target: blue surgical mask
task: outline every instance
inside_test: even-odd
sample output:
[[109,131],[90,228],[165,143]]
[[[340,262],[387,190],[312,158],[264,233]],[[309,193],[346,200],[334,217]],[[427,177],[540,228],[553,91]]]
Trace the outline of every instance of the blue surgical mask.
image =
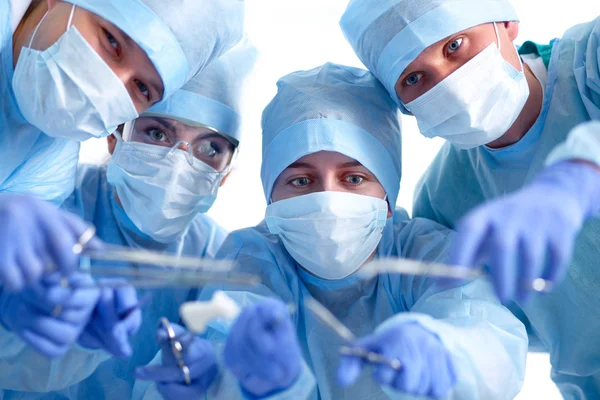
[[426,93],[404,106],[416,117],[421,133],[427,137],[442,137],[463,150],[487,144],[499,138],[509,130],[520,114],[529,96],[529,87],[521,64],[521,71],[516,69],[504,59],[500,51],[500,41],[496,25],[494,23],[498,44],[493,43],[464,65]]
[[118,140],[114,153],[108,165],[107,174],[107,181],[114,186],[124,211],[139,230],[158,242],[169,243],[176,240],[186,233],[194,218],[200,213],[207,212],[214,202],[220,185],[230,169],[219,172],[196,158],[190,159],[190,154],[182,150],[135,142],[124,142],[117,136]]
[[270,232],[279,236],[288,252],[302,267],[317,277],[330,280],[338,280],[349,276],[355,272],[366,262],[376,249],[381,239],[383,230],[387,221],[388,203],[384,200],[375,197],[343,192],[324,191],[283,200],[270,204],[267,208],[265,220]]
[[50,47],[44,51],[32,49],[31,45],[39,27],[43,22],[46,16],[41,20],[33,34],[28,47],[23,47],[17,62],[13,79],[13,89],[21,112],[26,120],[49,136],[82,141],[92,137],[103,137],[113,132],[118,125],[138,117],[135,106],[124,84],[89,44],[76,28],[71,24],[75,8],[73,5],[66,32]]

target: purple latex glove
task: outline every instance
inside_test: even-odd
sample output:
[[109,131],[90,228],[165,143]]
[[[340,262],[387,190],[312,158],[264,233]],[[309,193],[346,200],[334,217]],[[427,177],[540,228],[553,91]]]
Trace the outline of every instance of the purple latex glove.
[[37,351],[51,358],[58,357],[64,354],[77,339],[89,321],[99,297],[98,289],[90,287],[94,282],[88,274],[75,273],[68,277],[69,287],[62,286],[58,273],[54,273],[18,293],[11,293],[3,289],[0,293],[0,321],[6,328],[19,336]]
[[[81,345],[91,349],[101,348],[118,357],[129,357],[133,353],[129,340],[140,328],[142,321],[142,316],[136,292],[132,285],[116,288],[101,288],[100,297],[90,321],[77,342]],[[103,280],[102,282],[108,282],[108,280]]]
[[481,205],[459,221],[450,260],[451,264],[466,266],[486,265],[498,296],[504,302],[515,298],[526,301],[531,292],[531,283],[538,278],[558,283],[565,276],[572,254],[575,241],[584,221],[598,211],[600,202],[600,174],[597,169],[583,162],[564,161],[545,168],[534,181],[511,195]]
[[[402,321],[381,331],[368,336],[357,341],[354,345],[372,352],[378,353],[391,360],[397,359],[402,364],[402,368],[397,371],[386,365],[373,365],[373,379],[381,385],[388,386],[398,391],[414,396],[424,396],[438,398],[446,396],[456,383],[456,375],[451,356],[438,337],[416,322]],[[347,387],[356,381],[367,364],[363,359],[351,356],[341,356],[338,372],[338,382],[342,387]]]
[[141,367],[136,370],[135,375],[137,379],[155,381],[158,392],[167,400],[202,398],[214,381],[218,374],[218,367],[216,361],[215,350],[211,343],[198,337],[176,324],[171,324],[175,333],[177,341],[181,342],[184,363],[188,367],[191,380],[190,384],[186,386],[184,376],[171,349],[171,345],[165,328],[161,327],[157,335],[157,342],[161,345],[162,357],[162,365]]
[[224,351],[224,363],[239,381],[243,389],[254,397],[263,397],[269,394],[290,388],[301,372],[301,351],[295,329],[290,319],[286,305],[280,301],[269,299],[258,304],[252,305],[244,309],[232,327],[227,339]]
[[49,203],[33,197],[21,195],[0,194],[0,284],[10,291],[17,291],[28,285],[38,281],[43,273],[52,265],[65,276],[78,269],[79,265],[79,258],[73,251],[73,246],[77,243],[79,238],[88,227],[88,224],[76,216],[55,207]]

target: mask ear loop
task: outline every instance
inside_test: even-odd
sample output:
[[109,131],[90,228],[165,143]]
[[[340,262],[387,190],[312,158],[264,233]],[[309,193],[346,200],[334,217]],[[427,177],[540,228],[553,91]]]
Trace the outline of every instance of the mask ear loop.
[[[49,12],[49,9],[44,15],[36,27],[33,33],[27,48],[31,48],[32,44],[39,29],[42,24],[46,18]],[[67,30],[71,27],[73,18],[76,5],[73,4],[71,12],[69,18],[66,30]]]
[[[499,52],[501,49],[501,43],[499,35],[499,31],[498,30],[497,25],[494,21],[494,27],[496,35],[497,40],[497,44],[498,50]],[[518,60],[519,58],[520,68],[520,72],[524,72],[524,66],[521,58],[515,45],[515,50],[517,54]]]

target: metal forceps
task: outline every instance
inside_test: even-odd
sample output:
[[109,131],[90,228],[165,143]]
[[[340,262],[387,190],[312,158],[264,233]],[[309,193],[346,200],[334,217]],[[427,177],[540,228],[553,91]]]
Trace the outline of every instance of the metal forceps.
[[[137,288],[157,289],[167,287],[197,287],[216,282],[223,282],[235,285],[252,286],[260,283],[260,278],[255,275],[231,271],[235,265],[233,261],[203,259],[194,257],[175,256],[148,250],[138,250],[127,247],[106,244],[100,248],[86,248],[95,235],[95,228],[91,225],[81,236],[73,248],[74,253],[81,256],[81,269],[89,271],[92,275],[125,279],[96,282],[93,287],[111,287],[116,288],[130,285]],[[127,263],[128,267],[114,267],[92,266],[91,260],[117,264]],[[68,286],[68,280],[65,276],[61,281],[62,286]]]
[[[340,321],[324,306],[313,298],[308,298],[304,300],[305,306],[312,311],[319,320],[329,327],[348,343],[352,343],[356,340],[356,336]],[[372,364],[378,364],[385,365],[397,371],[402,370],[402,365],[400,361],[396,359],[390,359],[378,353],[369,351],[359,347],[341,346],[338,352],[342,355],[358,357]]]
[[171,324],[167,318],[163,317],[159,321],[159,328],[162,327],[166,330],[169,343],[170,343],[171,351],[175,358],[178,366],[182,372],[186,386],[191,384],[191,379],[189,367],[186,365],[183,356],[183,347],[181,343],[177,338],[174,330]]
[[[472,280],[487,275],[486,271],[480,267],[470,268],[462,266],[456,266],[432,262],[425,262],[402,258],[381,258],[368,263],[358,272],[365,278],[369,278],[382,273],[392,273],[407,275],[425,275],[433,277]],[[536,292],[548,292],[552,290],[552,282],[539,278],[529,282],[529,281],[522,283]]]

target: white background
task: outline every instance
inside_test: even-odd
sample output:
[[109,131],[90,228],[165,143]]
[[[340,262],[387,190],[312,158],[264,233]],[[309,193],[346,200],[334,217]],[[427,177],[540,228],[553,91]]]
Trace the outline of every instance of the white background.
[[[347,4],[347,0],[247,0],[247,27],[249,38],[261,53],[254,72],[249,81],[244,99],[244,135],[240,155],[230,179],[220,192],[218,200],[209,214],[227,229],[232,230],[257,224],[264,215],[265,205],[260,178],[261,147],[260,118],[263,109],[276,92],[275,84],[278,78],[293,71],[313,68],[329,61],[355,66],[362,66],[343,37],[338,22]],[[575,24],[588,21],[600,15],[600,4],[595,0],[570,0],[566,2],[551,2],[547,0],[512,0],[521,20],[520,34],[517,43],[527,40],[548,43],[552,38],[562,36],[564,31]],[[403,123],[403,173],[400,197],[398,203],[410,212],[414,187],[417,181],[441,145],[441,140],[431,140],[420,136],[413,118],[404,118]],[[549,378],[550,368],[547,355],[531,354],[528,359],[526,384],[518,399],[560,399],[558,392]],[[84,143],[81,153],[81,162],[103,162],[107,156],[105,140],[97,140]]]

